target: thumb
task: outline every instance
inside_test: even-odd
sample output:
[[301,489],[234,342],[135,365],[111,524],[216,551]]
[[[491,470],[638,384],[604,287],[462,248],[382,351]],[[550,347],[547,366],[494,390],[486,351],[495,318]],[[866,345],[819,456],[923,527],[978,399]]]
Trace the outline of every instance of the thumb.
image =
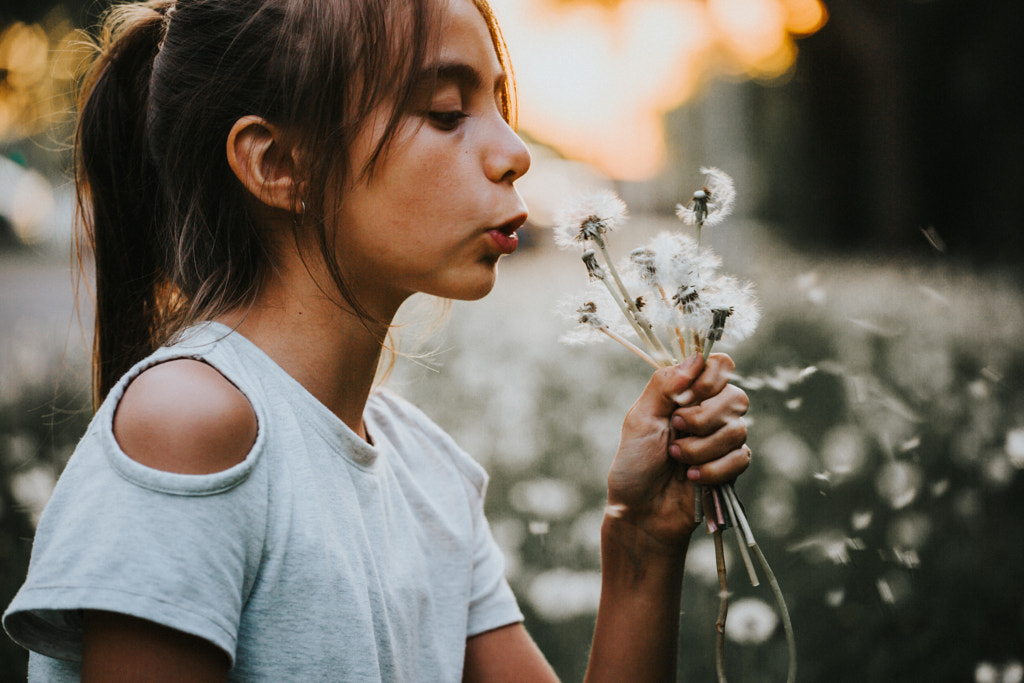
[[656,371],[634,406],[634,410],[650,416],[667,419],[679,406],[677,399],[680,393],[689,387],[700,374],[704,367],[704,360],[701,354],[694,354],[679,365]]

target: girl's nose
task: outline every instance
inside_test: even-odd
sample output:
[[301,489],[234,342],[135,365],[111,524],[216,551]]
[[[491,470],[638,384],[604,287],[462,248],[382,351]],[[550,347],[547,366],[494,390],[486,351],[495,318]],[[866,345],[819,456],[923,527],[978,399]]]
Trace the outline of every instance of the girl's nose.
[[526,145],[504,119],[499,117],[495,127],[495,139],[489,149],[484,162],[487,177],[494,182],[513,182],[526,173],[531,166],[531,155]]

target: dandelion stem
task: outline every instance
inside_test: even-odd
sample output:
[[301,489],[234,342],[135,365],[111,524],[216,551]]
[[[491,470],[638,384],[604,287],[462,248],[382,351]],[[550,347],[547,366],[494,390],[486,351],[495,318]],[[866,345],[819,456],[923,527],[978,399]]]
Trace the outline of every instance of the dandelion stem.
[[767,560],[759,546],[755,543],[752,548],[765,574],[774,596],[781,616],[787,640],[788,656],[788,666],[787,683],[795,683],[796,679],[797,659],[795,637],[790,617],[781,588]]
[[712,348],[714,344],[714,340],[708,339],[704,346],[703,353],[703,357],[706,362],[711,352]]
[[704,514],[703,511],[703,487],[699,484],[695,484],[694,491],[694,521],[698,524],[702,522]]
[[716,656],[716,667],[718,683],[726,683],[725,666],[725,627],[728,611],[728,587],[724,552],[723,531],[720,527],[715,530],[713,535],[716,553],[716,564],[719,581],[719,610],[716,625],[716,640],[715,644]]
[[596,328],[597,329],[635,354],[654,368],[661,369],[662,365],[658,364],[648,353],[625,338],[612,331],[607,325],[603,325]]
[[753,544],[752,538],[747,521],[731,484],[727,484],[719,487],[722,492],[725,504],[737,526],[737,545],[753,587],[759,586],[759,580],[747,547]]
[[636,323],[643,331],[641,336],[646,338],[652,349],[667,358],[672,357],[641,314],[628,290],[625,286],[608,252],[605,240],[599,236],[595,236],[593,240],[603,255],[605,265],[612,276],[619,291],[619,296],[627,307]]
[[[668,331],[670,337],[674,338],[677,343],[680,353],[680,362],[687,357],[684,338],[682,330],[677,326],[673,326]],[[663,287],[658,283],[657,288],[659,293],[666,308],[670,309],[673,307]]]
[[[611,297],[615,300],[621,311],[624,317],[632,327],[641,342],[648,346],[649,350],[657,354],[657,350],[651,346],[649,338],[627,306],[628,300],[624,299],[615,289],[613,285],[608,280],[606,276],[599,278],[608,290]],[[659,364],[654,366],[659,368],[663,366]]]

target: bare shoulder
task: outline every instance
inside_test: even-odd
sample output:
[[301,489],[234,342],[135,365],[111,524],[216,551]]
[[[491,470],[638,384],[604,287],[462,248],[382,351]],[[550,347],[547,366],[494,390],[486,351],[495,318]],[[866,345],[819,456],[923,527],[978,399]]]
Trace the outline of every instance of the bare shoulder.
[[131,458],[154,469],[187,474],[205,474],[222,471],[244,460],[256,439],[258,425],[254,410],[240,390],[210,365],[193,359],[178,359],[158,364],[140,373],[128,386],[117,408],[114,419],[114,435],[122,450]]

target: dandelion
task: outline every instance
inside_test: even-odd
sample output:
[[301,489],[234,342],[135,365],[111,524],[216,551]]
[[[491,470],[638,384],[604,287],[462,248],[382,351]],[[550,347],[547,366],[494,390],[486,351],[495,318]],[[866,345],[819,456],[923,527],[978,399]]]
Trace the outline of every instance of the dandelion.
[[736,192],[732,178],[715,167],[701,167],[700,172],[706,176],[705,185],[694,193],[689,203],[677,205],[676,215],[686,224],[697,227],[697,242],[700,243],[701,229],[706,226],[711,227],[721,223],[731,214]]
[[746,598],[736,601],[730,608],[730,618],[726,626],[726,636],[731,640],[741,645],[757,645],[765,642],[775,631],[779,621],[777,616],[770,606],[761,600],[753,598]]
[[556,219],[554,236],[557,246],[568,248],[591,241],[602,241],[605,234],[614,230],[624,222],[626,217],[626,206],[616,194],[608,190],[602,190],[582,194],[564,211]]
[[[581,195],[559,216],[554,239],[561,247],[583,247],[582,258],[590,279],[587,299],[571,308],[581,331],[565,338],[575,344],[610,337],[655,368],[671,366],[699,352],[707,359],[715,343],[737,343],[752,335],[761,316],[753,285],[716,272],[722,261],[710,250],[700,248],[700,230],[704,225],[719,225],[730,213],[736,195],[731,178],[716,168],[701,168],[707,179],[687,206],[679,205],[678,216],[686,223],[697,226],[697,239],[677,232],[660,234],[648,243],[636,249],[617,267],[610,254],[607,234],[620,227],[626,216],[626,207],[615,194],[607,191]],[[716,550],[720,606],[716,643],[716,663],[720,680],[724,680],[724,644],[728,598],[722,534],[726,529],[735,528],[740,554],[753,586],[759,585],[754,559],[765,573],[785,629],[789,651],[789,683],[795,680],[796,657],[792,626],[778,582],[754,538],[744,510],[731,484],[696,488],[694,518],[705,521]],[[620,332],[599,314],[610,296],[626,324]],[[743,622],[733,633],[743,632]]]

